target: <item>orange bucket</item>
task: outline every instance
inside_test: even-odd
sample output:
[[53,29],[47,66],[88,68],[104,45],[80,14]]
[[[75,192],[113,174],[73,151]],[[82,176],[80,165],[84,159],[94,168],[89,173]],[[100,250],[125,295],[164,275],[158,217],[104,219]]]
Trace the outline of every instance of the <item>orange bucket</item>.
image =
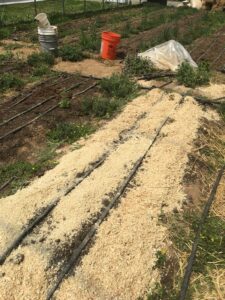
[[101,57],[104,59],[114,60],[116,57],[116,48],[120,41],[121,37],[121,35],[111,32],[103,32],[101,36],[102,37],[101,50]]

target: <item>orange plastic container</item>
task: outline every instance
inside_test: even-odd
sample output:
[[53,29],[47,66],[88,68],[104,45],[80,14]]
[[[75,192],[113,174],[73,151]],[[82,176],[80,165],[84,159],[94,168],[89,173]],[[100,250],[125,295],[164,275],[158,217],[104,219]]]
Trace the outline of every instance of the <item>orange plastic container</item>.
[[119,43],[120,43],[121,35],[117,34],[113,32],[103,32],[101,36],[102,37],[101,50],[101,57],[104,59],[114,60],[116,57],[116,48]]

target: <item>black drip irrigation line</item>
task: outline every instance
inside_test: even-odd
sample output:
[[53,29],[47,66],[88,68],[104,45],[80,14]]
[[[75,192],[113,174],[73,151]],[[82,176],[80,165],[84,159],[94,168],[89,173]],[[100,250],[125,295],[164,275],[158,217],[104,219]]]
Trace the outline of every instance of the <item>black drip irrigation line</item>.
[[[86,178],[91,175],[92,172],[102,165],[109,155],[111,153],[107,150],[99,159],[93,162],[89,163],[91,167],[87,169],[84,173],[82,177],[77,174],[76,178],[75,178],[74,182],[65,189],[62,191],[61,195],[51,200],[51,204],[46,207],[47,208],[41,208],[42,212],[38,217],[34,218],[34,221],[26,228],[22,231],[19,235],[3,253],[0,257],[0,265],[4,263],[6,259],[10,254],[13,250],[17,248],[28,234],[48,216],[57,205],[61,199],[63,197],[67,195],[79,185]],[[146,115],[141,114],[137,119],[136,123]],[[123,136],[121,139],[122,131],[119,135],[119,139],[120,141],[125,139]],[[134,124],[129,130],[130,131],[134,128]],[[160,99],[161,101],[161,96]]]
[[213,61],[211,65],[214,66],[212,65],[216,65],[215,64],[225,52],[225,48],[223,48],[219,54]]
[[10,118],[6,120],[1,123],[0,122],[0,127],[4,126],[5,125],[11,121],[31,111],[38,107],[55,98],[57,96],[53,95],[55,96],[51,96],[41,102],[37,103],[36,105],[32,106],[26,110],[22,112],[17,114]]
[[1,186],[0,187],[0,191],[1,191],[7,187],[15,178],[15,176],[14,176],[11,178]]
[[48,113],[52,111],[58,107],[60,105],[58,104],[57,104],[53,106],[47,110],[42,113],[38,116],[31,120],[16,128],[10,131],[4,135],[0,137],[0,141],[9,136],[12,134],[13,134],[19,131],[29,125],[36,121],[47,114]]
[[[33,92],[29,92],[31,93],[26,94],[23,98],[19,100],[8,108],[7,109],[7,110],[12,108],[23,102],[33,94]],[[15,100],[16,99],[12,99],[11,101]]]
[[82,91],[78,92],[74,94],[73,93],[72,99],[76,98],[75,97],[80,95],[88,91],[98,85],[100,83],[95,83],[93,84]]
[[172,79],[171,81],[164,83],[160,86],[156,86],[154,85],[150,87],[139,86],[140,88],[146,90],[150,91],[157,88],[160,89],[161,89],[167,86],[173,82]]
[[61,199],[63,197],[67,195],[79,185],[86,178],[96,169],[102,165],[107,157],[108,157],[108,152],[104,154],[97,161],[90,163],[90,165],[89,169],[85,172],[83,176],[79,178],[78,175],[75,179],[74,182],[70,185],[63,191],[61,195],[53,199],[52,198],[51,204],[50,204],[46,207],[42,209],[42,213],[39,214],[12,242],[7,248],[0,256],[0,265],[2,265],[13,250],[17,248],[22,242],[27,235],[48,216],[57,205]]
[[[52,80],[56,79],[60,79],[61,77],[59,75],[55,75],[57,76],[51,77],[48,79],[44,81],[42,81],[39,83],[33,86],[32,90],[33,90],[43,85]],[[13,104],[9,107],[6,109],[10,109],[25,101],[28,98],[35,92],[33,91],[23,96],[23,98],[19,100],[15,103]],[[21,96],[23,95],[21,94],[18,95],[14,97],[10,100],[11,102],[15,100]],[[54,83],[48,86],[49,87],[53,86],[54,85],[58,84],[58,82]]]
[[[137,172],[146,156],[149,151],[152,147],[156,141],[163,127],[169,119],[168,115],[157,129],[153,138],[151,141],[149,146],[143,155],[135,162],[134,166],[128,176],[123,182],[107,207],[103,211],[97,221],[93,224],[88,232],[85,237],[77,248],[75,248],[68,262],[64,264],[60,273],[54,284],[47,294],[46,300],[50,300],[53,296],[55,292],[61,284],[64,278],[70,271],[75,264],[85,248],[95,234],[98,228],[104,220],[111,210],[121,197],[124,193],[126,189],[130,182]],[[180,100],[179,104],[182,102]]]
[[225,164],[218,173],[217,177],[212,187],[212,189],[209,197],[207,201],[201,216],[200,222],[196,233],[194,241],[192,245],[192,250],[188,260],[183,280],[180,292],[179,299],[180,300],[185,300],[190,280],[193,266],[194,263],[196,258],[197,249],[203,227],[204,224],[207,218],[212,204],[216,194],[216,192],[225,170]]
[[[12,134],[16,133],[17,132],[31,124],[47,114],[48,113],[59,107],[59,103],[55,104],[57,105],[54,105],[47,110],[42,113],[36,117],[32,119],[20,126],[8,132],[2,136],[0,136],[0,141],[4,139]],[[77,96],[82,94],[95,87],[95,86],[99,84],[97,83],[94,84],[88,87],[82,91],[79,92],[73,95],[72,98],[73,99]],[[54,98],[56,96],[50,96]],[[45,101],[46,103],[46,100]]]
[[137,79],[140,80],[150,80],[160,78],[169,77],[173,77],[177,75],[173,72],[159,72],[161,73],[157,73],[149,74],[145,75]]

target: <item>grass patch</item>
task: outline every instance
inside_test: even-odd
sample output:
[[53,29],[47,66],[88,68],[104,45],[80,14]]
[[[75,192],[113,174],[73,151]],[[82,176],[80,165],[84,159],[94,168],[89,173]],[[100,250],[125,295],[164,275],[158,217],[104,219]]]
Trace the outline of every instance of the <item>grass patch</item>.
[[7,89],[14,88],[18,88],[23,86],[24,84],[24,82],[19,78],[15,75],[11,73],[6,73],[2,75],[0,75],[0,92],[3,92],[7,90]]
[[45,75],[49,73],[50,71],[49,66],[45,64],[41,64],[41,65],[34,67],[32,73],[33,76],[37,76],[37,77]]
[[54,63],[54,56],[51,54],[46,52],[43,52],[39,53],[34,53],[28,56],[27,61],[28,64],[33,67],[39,67],[41,65],[45,65],[52,66]]
[[19,189],[26,185],[29,180],[35,176],[42,175],[46,170],[51,168],[55,166],[56,162],[54,161],[55,155],[55,146],[49,144],[45,149],[38,154],[37,162],[33,163],[22,161],[18,161],[14,163],[9,164],[3,167],[0,167],[0,187],[14,176],[14,179],[7,188],[6,190],[1,192],[4,196],[11,194],[13,194]]
[[9,51],[18,49],[23,47],[23,45],[17,43],[14,43],[10,44],[4,45],[4,49]]
[[90,31],[91,32],[87,33],[83,30],[81,30],[79,38],[79,45],[82,50],[97,51],[99,51],[101,44],[100,34],[96,32],[96,27],[93,23],[93,25],[90,29]]
[[128,55],[125,60],[125,64],[124,69],[125,74],[126,74],[130,76],[143,76],[151,74],[154,70],[152,63],[148,60],[146,59],[142,59],[136,56],[134,56]]
[[59,51],[59,56],[63,58],[61,59],[64,61],[71,61],[73,62],[80,61],[87,57],[88,56],[84,54],[82,48],[78,45],[66,45],[62,47],[61,47]]
[[133,95],[137,92],[137,85],[125,74],[117,75],[119,74],[115,74],[108,78],[101,79],[100,86],[102,90],[105,94],[106,96],[119,99],[127,99]]
[[8,60],[12,59],[13,55],[10,51],[5,52],[7,53],[1,54],[0,55],[0,64],[3,63],[7,62]]
[[48,140],[55,143],[59,143],[63,142],[72,143],[76,141],[82,137],[85,137],[90,134],[94,132],[94,130],[92,126],[88,124],[84,124],[80,125],[69,123],[59,123],[58,125],[47,133]]
[[116,111],[118,111],[121,106],[122,106],[123,102],[115,99],[108,99],[104,97],[94,97],[92,98],[84,98],[82,102],[82,111],[85,115],[89,115],[100,118],[108,118],[112,116]]
[[67,98],[63,98],[59,103],[59,107],[65,109],[66,109],[70,108],[71,104],[70,100]]
[[179,68],[176,76],[179,84],[183,84],[184,86],[194,88],[194,87],[208,84],[210,80],[210,73],[209,66],[206,62],[201,62],[198,67],[199,68],[195,68],[191,67],[189,63],[185,62],[184,61]]

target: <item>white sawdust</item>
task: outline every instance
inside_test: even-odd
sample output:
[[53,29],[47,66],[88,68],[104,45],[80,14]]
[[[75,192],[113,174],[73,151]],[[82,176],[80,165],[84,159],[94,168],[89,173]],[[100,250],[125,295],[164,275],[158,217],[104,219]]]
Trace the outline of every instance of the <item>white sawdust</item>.
[[[149,138],[153,135],[156,128],[161,124],[168,112],[178,101],[180,97],[176,95],[172,97],[166,95],[164,99],[161,94],[150,94],[154,95],[156,103],[153,110],[150,105],[144,111],[148,113],[144,118],[139,120],[139,125],[132,133],[129,139],[122,144],[114,151],[111,154],[107,160],[100,168],[95,170],[89,177],[67,196],[62,199],[59,204],[53,212],[51,219],[51,231],[46,221],[38,232],[30,236],[29,240],[39,241],[44,236],[47,240],[44,242],[26,245],[12,253],[13,257],[22,252],[26,257],[26,261],[32,265],[33,257],[32,253],[42,254],[49,263],[53,254],[63,249],[65,243],[70,244],[74,235],[78,234],[84,223],[89,221],[102,207],[102,200],[106,194],[115,191],[118,186],[123,179],[129,172],[135,161],[145,152],[149,145]],[[7,282],[7,290],[14,286],[18,276],[23,277],[23,268],[14,274],[16,277],[11,277],[11,281]],[[47,286],[45,277],[38,279],[43,291]],[[14,266],[7,263],[4,270],[13,274]],[[28,288],[27,294],[31,299],[33,296],[33,290]],[[33,286],[36,286],[35,278],[34,283],[29,283]],[[4,285],[0,284],[0,288],[4,289]],[[32,248],[32,252],[27,250]],[[86,147],[82,148],[84,152]],[[42,260],[39,265],[42,266]]]
[[129,128],[141,114],[151,109],[152,104],[160,97],[161,93],[159,90],[154,90],[148,95],[144,95],[137,98],[127,105],[121,114],[106,125],[87,140],[83,142],[84,147],[69,153],[62,158],[59,163],[54,169],[49,171],[42,177],[37,179],[28,187],[18,191],[16,194],[5,198],[0,202],[0,250],[6,246],[12,238],[16,236],[21,229],[35,214],[41,207],[45,207],[55,197],[59,195],[61,190],[70,182],[73,180],[77,173],[84,171],[90,162],[97,160],[104,153],[111,148],[114,140],[118,140],[120,132]]
[[166,228],[158,222],[158,215],[162,213],[162,208],[166,212],[171,212],[174,208],[181,209],[182,201],[185,197],[181,182],[184,174],[185,166],[188,161],[188,154],[191,149],[193,140],[196,136],[197,130],[200,124],[200,119],[204,116],[211,117],[206,113],[193,101],[189,97],[183,105],[172,114],[174,121],[165,126],[161,133],[161,137],[151,150],[143,165],[142,171],[137,173],[135,179],[136,187],[127,192],[120,205],[112,211],[109,217],[99,228],[95,243],[76,270],[75,275],[65,280],[57,294],[56,299],[65,300],[71,299],[88,300],[92,299],[105,300],[113,299],[125,300],[136,299],[140,296],[144,296],[148,290],[158,278],[158,272],[154,270],[155,256],[156,251],[165,247]]
[[[32,216],[37,209],[47,204],[79,172],[83,171],[90,162],[100,157],[105,151],[110,150],[110,155],[102,166],[96,170],[72,192],[67,196],[63,197],[51,216],[51,227],[46,222],[35,232],[29,238],[30,242],[34,237],[36,243],[20,247],[12,253],[4,266],[0,267],[0,273],[6,273],[0,280],[0,300],[44,300],[48,289],[48,280],[54,270],[46,271],[46,267],[55,252],[62,250],[65,243],[70,243],[74,235],[78,234],[83,224],[93,219],[95,214],[101,210],[102,200],[108,194],[116,189],[123,179],[127,175],[133,164],[148,148],[149,140],[165,118],[178,103],[180,96],[175,94],[165,95],[157,89],[144,96],[139,97],[125,107],[122,113],[87,140],[83,142],[83,147],[64,156],[56,168],[46,173],[43,177],[36,180],[28,187],[1,201],[0,206],[0,250],[5,248],[10,240],[15,236]],[[159,276],[158,271],[154,270],[155,252],[163,247],[166,236],[166,229],[158,223],[158,216],[161,212],[162,204],[165,211],[169,212],[175,208],[180,209],[182,201],[185,196],[181,184],[187,159],[187,155],[190,150],[202,117],[213,117],[208,113],[203,111],[190,97],[185,102],[171,116],[171,122],[165,126],[158,141],[151,150],[146,158],[142,167],[135,177],[135,188],[128,190],[121,203],[112,212],[108,218],[101,226],[98,231],[95,243],[76,270],[75,275],[65,280],[57,294],[57,299],[64,300],[84,299],[89,300],[105,300],[116,299],[121,300],[134,299],[146,293],[149,287],[153,286]],[[131,127],[143,112],[147,113],[144,118],[140,119],[137,126],[130,134],[129,138],[116,148],[113,141],[118,140],[120,132]],[[10,259],[22,253],[25,259],[20,265],[11,264]],[[46,240],[42,242],[36,241],[44,236]]]
[[[45,277],[45,268],[47,265],[47,263],[43,257],[35,251],[31,249],[18,249],[19,253],[24,255],[24,261],[19,264],[15,264],[14,262],[10,262],[6,265],[1,267],[0,288],[0,300],[39,300],[44,299],[45,292],[47,288],[47,280]],[[26,258],[28,257],[32,257],[32,261]],[[16,257],[12,256],[11,260]]]

